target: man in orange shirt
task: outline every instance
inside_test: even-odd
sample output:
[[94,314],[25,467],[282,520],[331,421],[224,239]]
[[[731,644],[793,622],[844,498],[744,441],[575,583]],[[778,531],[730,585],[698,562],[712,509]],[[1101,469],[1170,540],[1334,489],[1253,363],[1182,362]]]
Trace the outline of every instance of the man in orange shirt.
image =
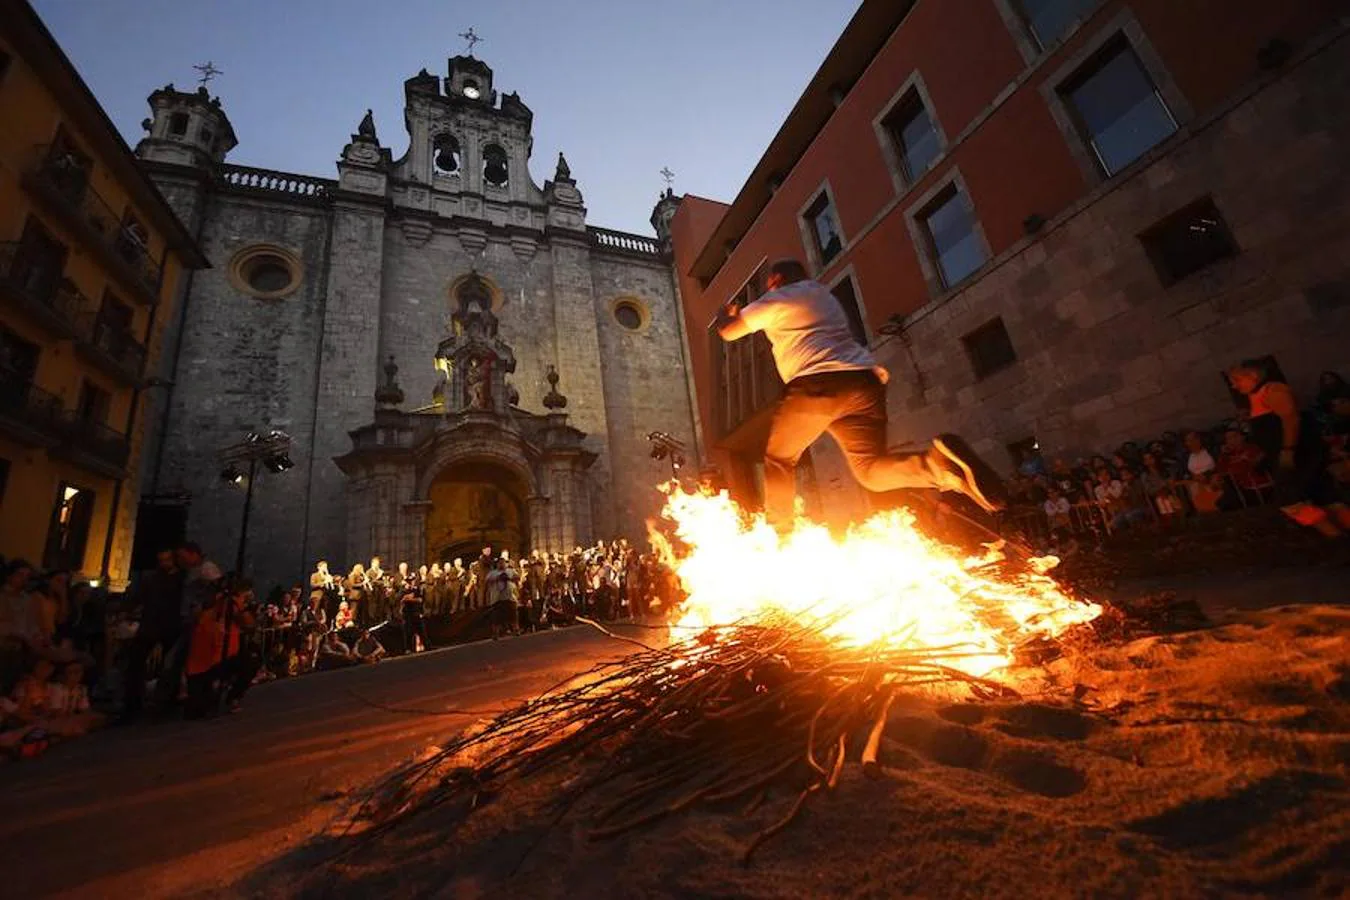
[[210,605],[201,611],[194,626],[186,667],[188,690],[187,718],[200,718],[212,712],[213,700],[222,696],[230,712],[235,711],[257,672],[258,665],[252,654],[241,652],[242,630],[254,627],[256,620],[249,607],[254,595],[251,581],[246,578],[236,577],[226,581]]
[[1256,470],[1270,475],[1274,480],[1275,501],[1289,518],[1330,538],[1342,537],[1350,527],[1350,509],[1337,501],[1326,468],[1326,449],[1313,423],[1301,415],[1294,395],[1288,384],[1272,378],[1262,360],[1247,360],[1228,370],[1228,379],[1233,388],[1248,399],[1252,442],[1262,451],[1262,461]]

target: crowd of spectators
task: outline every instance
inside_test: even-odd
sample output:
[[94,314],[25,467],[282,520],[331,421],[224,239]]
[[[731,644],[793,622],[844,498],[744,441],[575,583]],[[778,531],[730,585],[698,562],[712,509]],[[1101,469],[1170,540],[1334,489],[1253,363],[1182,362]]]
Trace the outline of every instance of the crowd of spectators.
[[677,584],[672,572],[622,540],[562,554],[533,553],[520,561],[488,548],[467,569],[459,562],[382,572],[379,559],[347,576],[328,576],[325,563],[311,577],[311,587],[276,588],[260,601],[247,578],[225,574],[192,542],[157,554],[155,568],[138,574],[127,594],[109,596],[104,588],[63,571],[42,573],[23,560],[0,561],[0,753],[13,758],[38,756],[54,741],[72,739],[108,721],[133,723],[149,708],[158,716],[208,717],[236,711],[249,688],[257,682],[322,669],[375,663],[388,656],[428,649],[432,630],[445,633],[452,617],[490,623],[492,637],[570,626],[579,615],[602,619],[645,618],[671,607]]
[[40,573],[24,559],[0,560],[0,752],[12,756],[34,756],[44,751],[51,741],[76,737],[101,723],[102,717],[91,708],[90,687],[108,646],[106,635],[108,626],[103,598],[88,582],[73,580],[70,572],[58,571]]
[[[1112,452],[1077,458],[1054,457],[1048,462],[1035,450],[1023,458],[1009,484],[1011,499],[1009,520],[1042,551],[1071,555],[1088,541],[1098,546],[1115,532],[1151,528],[1166,528],[1189,518],[1264,505],[1286,503],[1277,490],[1280,462],[1253,440],[1251,417],[1243,413],[1203,430],[1169,431],[1150,441],[1127,441]],[[1322,530],[1328,534],[1350,531],[1350,517],[1343,504],[1350,496],[1350,385],[1333,371],[1322,374],[1317,399],[1298,416],[1306,445],[1312,446],[1329,495],[1322,501],[1330,513]]]
[[269,608],[270,622],[284,633],[270,643],[288,648],[288,672],[350,665],[378,660],[394,645],[395,652],[416,652],[431,645],[431,631],[444,633],[451,619],[486,621],[493,638],[573,625],[578,615],[607,620],[627,618],[644,619],[671,607],[677,585],[673,573],[651,553],[642,553],[623,539],[586,548],[577,547],[569,554],[534,551],[520,559],[487,546],[466,568],[462,559],[413,567],[401,561],[394,570],[386,570],[380,557],[354,566],[346,576],[333,575],[322,559],[311,574],[308,603],[300,605],[301,587],[286,592],[279,606]]

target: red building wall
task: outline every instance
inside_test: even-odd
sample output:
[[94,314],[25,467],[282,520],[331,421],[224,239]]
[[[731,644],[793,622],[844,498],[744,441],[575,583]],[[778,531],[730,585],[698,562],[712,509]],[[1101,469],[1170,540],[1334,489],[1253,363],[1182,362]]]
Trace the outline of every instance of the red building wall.
[[[1332,0],[1272,4],[1263,0],[1142,0],[1103,2],[1062,44],[1028,63],[996,0],[918,0],[805,151],[707,286],[690,274],[725,207],[700,198],[686,198],[673,222],[674,259],[685,308],[693,371],[708,447],[718,443],[710,404],[713,370],[706,328],[718,309],[767,258],[805,257],[798,214],[827,178],[845,239],[845,249],[817,277],[828,283],[850,265],[871,334],[891,316],[910,314],[935,298],[924,277],[905,217],[909,206],[957,165],[993,258],[1024,238],[1023,219],[1034,213],[1049,219],[1095,188],[1077,162],[1042,93],[1042,84],[1124,9],[1132,13],[1196,118],[1227,99],[1257,76],[1256,52],[1272,38],[1280,37],[1296,47],[1331,24],[1342,5]],[[934,115],[947,139],[947,153],[917,182],[898,196],[873,121],[916,69],[921,74]]]

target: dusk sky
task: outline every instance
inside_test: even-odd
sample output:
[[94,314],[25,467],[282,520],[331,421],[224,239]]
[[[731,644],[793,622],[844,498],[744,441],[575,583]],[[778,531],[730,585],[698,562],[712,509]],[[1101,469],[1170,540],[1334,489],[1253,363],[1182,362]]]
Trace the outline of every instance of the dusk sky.
[[183,90],[196,87],[194,65],[210,60],[224,72],[212,83],[241,141],[228,158],[235,163],[335,178],[335,161],[368,106],[373,109],[380,139],[399,158],[408,145],[402,119],[404,80],[423,68],[444,77],[447,58],[466,49],[459,35],[471,26],[484,40],[474,52],[493,68],[498,92],[517,91],[535,116],[531,173],[537,184],[552,175],[558,150],[565,152],[595,225],[650,234],[648,215],[663,185],[659,169],[674,169],[676,190],[730,202],[857,6],[857,0],[676,0],[660,4],[635,0],[506,0],[477,4],[436,0],[270,0],[32,0],[44,20],[131,146],[139,140],[149,92],[169,82]]

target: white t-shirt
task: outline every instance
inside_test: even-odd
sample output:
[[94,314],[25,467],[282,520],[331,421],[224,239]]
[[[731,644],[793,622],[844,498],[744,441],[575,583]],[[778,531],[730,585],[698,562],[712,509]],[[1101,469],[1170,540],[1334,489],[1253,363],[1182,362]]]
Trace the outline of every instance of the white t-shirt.
[[1207,449],[1202,449],[1190,454],[1188,458],[1188,470],[1192,476],[1197,477],[1206,474],[1215,470],[1216,466],[1214,459]]
[[800,377],[830,372],[872,370],[884,384],[889,379],[886,370],[877,364],[867,348],[859,344],[852,334],[847,316],[839,302],[823,284],[807,279],[765,294],[740,310],[740,317],[752,332],[763,331],[771,344],[778,373],[785,383]]

